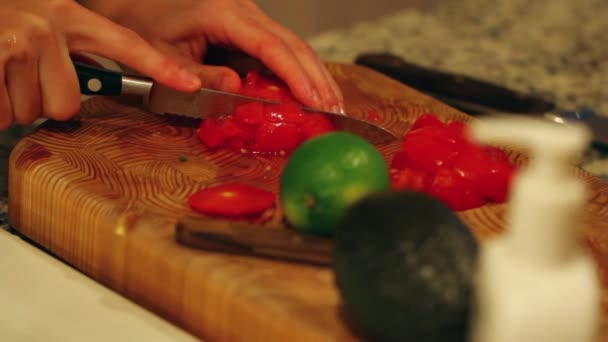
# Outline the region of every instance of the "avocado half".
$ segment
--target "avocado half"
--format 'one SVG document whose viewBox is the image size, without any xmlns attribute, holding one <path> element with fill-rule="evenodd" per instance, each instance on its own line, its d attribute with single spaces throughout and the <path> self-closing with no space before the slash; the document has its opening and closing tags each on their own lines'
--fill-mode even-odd
<svg viewBox="0 0 608 342">
<path fill-rule="evenodd" d="M 369 195 L 351 206 L 336 227 L 335 236 L 334 267 L 336 283 L 342 298 L 344 317 L 351 327 L 367 341 L 423 341 L 427 342 L 466 341 L 467 337 L 473 289 L 473 279 L 478 251 L 477 242 L 465 224 L 446 206 L 437 200 L 422 193 L 406 191 L 389 191 Z"/>
</svg>

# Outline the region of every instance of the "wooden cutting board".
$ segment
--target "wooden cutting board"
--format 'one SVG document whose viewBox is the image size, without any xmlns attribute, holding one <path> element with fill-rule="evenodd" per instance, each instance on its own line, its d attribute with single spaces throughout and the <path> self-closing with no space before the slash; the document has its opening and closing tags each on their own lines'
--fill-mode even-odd
<svg viewBox="0 0 608 342">
<path fill-rule="evenodd" d="M 176 218 L 194 214 L 186 204 L 187 195 L 210 184 L 235 180 L 247 182 L 276 191 L 284 159 L 210 150 L 201 144 L 196 135 L 197 121 L 145 113 L 135 105 L 104 98 L 93 98 L 85 103 L 79 118 L 65 123 L 47 122 L 17 145 L 10 158 L 9 183 L 10 223 L 22 233 L 96 280 L 207 341 L 347 341 L 356 339 L 340 318 L 340 300 L 330 269 L 275 261 L 205 252 L 178 245 L 173 238 Z M 412 89 L 364 67 L 344 64 L 328 64 L 344 92 L 349 114 L 365 118 L 372 109 L 381 114 L 381 124 L 401 134 L 423 112 L 434 112 L 449 120 L 471 120 L 468 116 Z M 575 171 L 590 184 L 594 196 L 589 201 L 584 239 L 591 248 L 602 271 L 608 266 L 608 186 L 580 170 Z M 460 213 L 477 237 L 482 240 L 502 231 L 505 205 L 489 205 L 483 208 Z M 378 147 L 389 160 L 399 143 Z M 281 213 L 278 209 L 269 220 L 270 224 L 280 224 Z M 510 157 L 518 163 L 526 161 L 521 154 L 511 152 Z M 181 155 L 188 157 L 186 163 L 179 160 Z"/>
</svg>

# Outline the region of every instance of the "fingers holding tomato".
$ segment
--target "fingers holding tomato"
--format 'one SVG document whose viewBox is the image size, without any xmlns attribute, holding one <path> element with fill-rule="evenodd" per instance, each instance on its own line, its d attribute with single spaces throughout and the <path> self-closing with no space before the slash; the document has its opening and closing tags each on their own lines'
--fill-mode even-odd
<svg viewBox="0 0 608 342">
<path fill-rule="evenodd" d="M 132 0 L 121 0 L 121 6 L 114 6 L 111 1 L 97 0 L 88 0 L 88 6 L 138 33 L 155 46 L 171 56 L 187 69 L 196 71 L 205 86 L 226 91 L 235 91 L 239 86 L 236 74 L 201 63 L 210 45 L 237 49 L 259 60 L 286 82 L 290 90 L 299 101 L 308 106 L 333 111 L 342 111 L 343 97 L 337 84 L 313 49 L 305 42 L 266 14 L 252 0 L 149 0 L 144 2 Z M 140 14 L 145 11 L 146 17 Z"/>
</svg>

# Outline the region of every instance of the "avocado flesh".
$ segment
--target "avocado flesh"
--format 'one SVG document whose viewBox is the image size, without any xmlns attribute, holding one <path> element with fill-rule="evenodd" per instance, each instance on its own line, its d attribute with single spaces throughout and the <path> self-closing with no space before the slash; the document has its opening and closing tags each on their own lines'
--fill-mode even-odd
<svg viewBox="0 0 608 342">
<path fill-rule="evenodd" d="M 449 208 L 433 198 L 421 193 L 404 191 L 395 193 L 391 191 L 369 195 L 351 207 L 336 227 L 334 263 L 335 279 L 343 301 L 343 308 L 346 319 L 359 334 L 369 341 L 466 341 L 472 294 L 473 276 L 478 250 L 477 243 L 470 231 Z"/>
</svg>

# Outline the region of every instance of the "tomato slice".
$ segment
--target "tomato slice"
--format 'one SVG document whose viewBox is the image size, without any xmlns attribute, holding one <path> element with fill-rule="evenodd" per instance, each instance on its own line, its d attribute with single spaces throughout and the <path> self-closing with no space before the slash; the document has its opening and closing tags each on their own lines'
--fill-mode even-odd
<svg viewBox="0 0 608 342">
<path fill-rule="evenodd" d="M 412 168 L 407 167 L 399 170 L 397 169 L 391 169 L 391 185 L 393 190 L 409 190 L 423 192 L 427 191 L 430 185 L 432 179 L 431 175 L 423 171 Z"/>
<path fill-rule="evenodd" d="M 238 106 L 235 111 L 235 118 L 241 123 L 247 125 L 254 125 L 261 124 L 264 120 L 264 104 L 260 102 L 252 102 L 244 104 Z"/>
<path fill-rule="evenodd" d="M 438 116 L 431 113 L 425 113 L 420 116 L 405 135 L 402 149 L 394 155 L 391 164 L 391 180 L 393 188 L 422 190 L 443 201 L 454 210 L 463 210 L 481 206 L 488 201 L 503 202 L 507 200 L 512 177 L 517 170 L 504 151 L 498 148 L 478 144 L 471 138 L 468 126 L 464 122 L 458 121 L 443 123 Z"/>
<path fill-rule="evenodd" d="M 408 159 L 416 165 L 418 165 L 428 172 L 432 173 L 436 172 L 439 167 L 450 165 L 453 160 L 460 152 L 461 145 L 457 140 L 452 137 L 444 126 L 427 126 L 409 132 L 406 136 L 403 144 L 402 149 Z"/>
<path fill-rule="evenodd" d="M 255 70 L 247 73 L 245 80 L 240 92 L 242 95 L 267 99 L 271 100 L 275 100 L 297 102 L 291 94 L 286 84 L 280 79 L 271 75 L 262 74 L 260 71 Z"/>
<path fill-rule="evenodd" d="M 417 119 L 412 126 L 410 130 L 416 130 L 416 129 L 428 126 L 442 126 L 444 125 L 442 121 L 438 118 L 438 116 L 431 113 L 425 113 L 420 116 Z"/>
<path fill-rule="evenodd" d="M 514 175 L 516 173 L 516 169 L 512 164 L 497 162 L 491 162 L 489 166 L 489 175 L 486 179 L 486 183 L 482 185 L 486 188 L 485 192 L 489 199 L 493 201 L 493 202 L 502 203 L 508 200 L 508 197 Z"/>
<path fill-rule="evenodd" d="M 266 123 L 257 127 L 253 140 L 252 151 L 259 153 L 272 153 L 289 152 L 295 148 L 301 141 L 297 125 L 292 123 Z"/>
<path fill-rule="evenodd" d="M 251 185 L 239 183 L 226 183 L 206 188 L 189 196 L 188 202 L 192 209 L 205 214 L 213 215 L 234 216 L 251 215 L 258 214 L 273 207 L 275 203 L 275 193 L 255 187 Z"/>
<path fill-rule="evenodd" d="M 279 104 L 249 103 L 238 106 L 234 116 L 222 120 L 208 119 L 201 122 L 198 133 L 201 142 L 211 147 L 221 146 L 241 150 L 245 149 L 255 153 L 272 154 L 276 155 L 290 152 L 304 141 L 326 132 L 335 131 L 333 124 L 324 115 L 313 113 L 304 113 L 300 104 L 292 96 L 284 82 L 276 77 L 269 75 L 265 75 L 253 70 L 246 75 L 240 94 L 244 95 L 281 101 Z"/>
<path fill-rule="evenodd" d="M 265 116 L 265 120 L 269 122 L 280 123 L 302 123 L 305 119 L 301 110 L 301 106 L 299 104 L 290 102 L 284 102 L 286 103 L 275 104 L 277 105 L 269 104 L 265 105 L 264 112 Z"/>
<path fill-rule="evenodd" d="M 307 140 L 319 135 L 333 131 L 336 131 L 331 121 L 321 114 L 307 114 L 304 120 L 300 126 L 300 130 L 303 136 L 303 140 Z"/>
<path fill-rule="evenodd" d="M 225 137 L 223 133 L 220 129 L 217 120 L 214 118 L 208 118 L 210 119 L 203 120 L 198 130 L 198 134 L 199 138 L 203 143 L 212 148 L 217 147 L 225 141 Z"/>
<path fill-rule="evenodd" d="M 446 167 L 439 168 L 432 181 L 430 186 L 429 193 L 443 202 L 453 210 L 458 211 L 475 208 L 485 204 L 486 200 L 482 193 L 478 191 L 473 183 L 462 177 L 453 169 Z"/>
<path fill-rule="evenodd" d="M 482 191 L 489 175 L 488 163 L 488 159 L 482 148 L 476 145 L 467 145 L 455 159 L 452 168 L 462 177 L 478 185 L 480 191 Z"/>
<path fill-rule="evenodd" d="M 492 147 L 473 145 L 468 145 L 454 161 L 453 168 L 459 175 L 475 184 L 476 188 L 492 201 L 501 203 L 507 200 L 509 190 L 512 176 L 516 168 L 510 162 L 502 150 Z"/>
<path fill-rule="evenodd" d="M 446 125 L 446 129 L 448 133 L 449 134 L 456 140 L 458 141 L 469 142 L 467 126 L 462 122 L 456 121 L 450 123 Z"/>
</svg>

